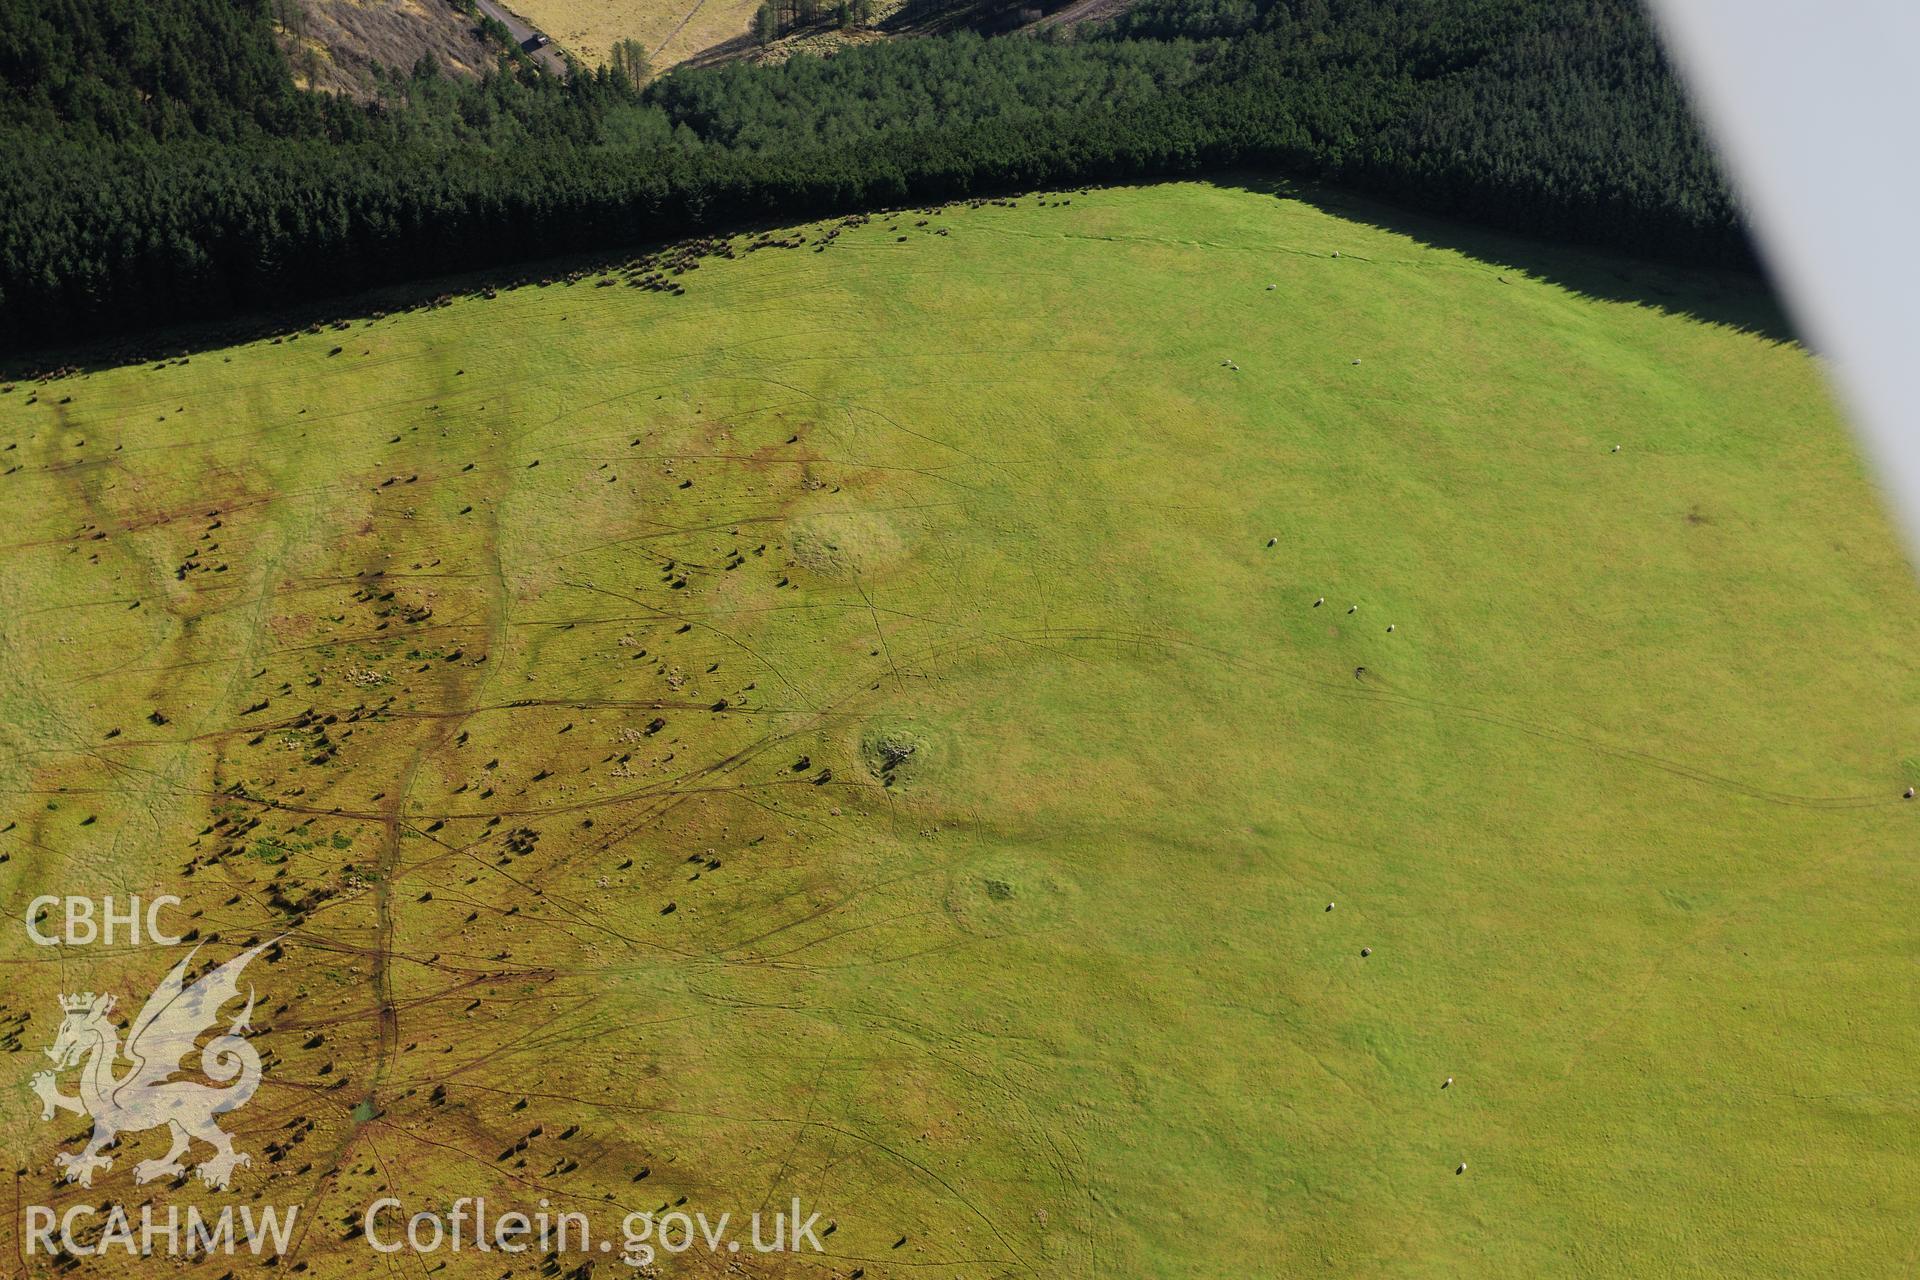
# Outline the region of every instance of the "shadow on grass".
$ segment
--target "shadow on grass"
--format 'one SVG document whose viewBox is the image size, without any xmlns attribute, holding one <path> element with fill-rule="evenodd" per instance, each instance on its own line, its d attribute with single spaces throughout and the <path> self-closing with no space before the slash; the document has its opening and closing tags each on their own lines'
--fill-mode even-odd
<svg viewBox="0 0 1920 1280">
<path fill-rule="evenodd" d="M 1253 175 L 1225 174 L 1213 179 L 1218 185 L 1301 202 L 1337 217 L 1410 238 L 1425 247 L 1452 250 L 1494 267 L 1504 267 L 1593 299 L 1637 305 L 1747 332 L 1780 343 L 1802 343 L 1763 275 L 1718 267 L 1691 267 L 1674 261 L 1636 258 L 1619 251 L 1574 244 L 1556 244 L 1406 209 L 1342 189 Z"/>
<path fill-rule="evenodd" d="M 739 60 L 764 47 L 761 41 L 750 32 L 735 36 L 697 52 L 675 65 L 681 67 L 700 69 L 710 68 Z"/>
<path fill-rule="evenodd" d="M 621 285 L 637 269 L 715 254 L 729 240 L 777 233 L 796 224 L 831 222 L 857 211 L 843 208 L 727 226 L 678 241 L 609 249 L 382 287 L 350 295 L 40 351 L 0 352 L 0 381 L 24 382 L 113 367 L 170 360 L 220 347 L 346 328 L 353 321 L 446 305 L 458 297 L 490 298 L 498 291 L 616 277 Z M 1226 173 L 1192 177 L 1169 176 L 1165 181 L 1201 181 L 1279 199 L 1300 201 L 1337 217 L 1408 237 L 1420 245 L 1459 252 L 1494 268 L 1504 267 L 1594 299 L 1644 306 L 1788 343 L 1800 342 L 1763 276 L 1722 268 L 1696 268 L 1577 245 L 1558 245 L 1412 211 L 1341 189 L 1266 175 Z M 1027 194 L 1022 190 L 983 190 L 942 202 L 948 205 Z M 1154 185 L 1153 180 L 1114 183 L 1116 189 Z"/>
<path fill-rule="evenodd" d="M 26 383 L 140 364 L 163 364 L 223 348 L 264 341 L 290 341 L 406 313 L 436 309 L 460 299 L 491 300 L 508 291 L 605 280 L 627 287 L 635 275 L 685 260 L 704 260 L 730 239 L 775 231 L 788 224 L 756 223 L 667 242 L 579 253 L 394 284 L 272 308 L 23 352 L 0 352 L 0 382 Z"/>
</svg>

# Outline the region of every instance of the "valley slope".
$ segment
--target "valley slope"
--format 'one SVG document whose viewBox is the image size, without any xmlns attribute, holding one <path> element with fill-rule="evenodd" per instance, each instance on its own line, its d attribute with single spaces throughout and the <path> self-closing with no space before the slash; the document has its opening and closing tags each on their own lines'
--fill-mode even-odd
<svg viewBox="0 0 1920 1280">
<path fill-rule="evenodd" d="M 654 262 L 19 387 L 0 397 L 0 487 L 12 516 L 0 573 L 0 891 L 16 921 L 37 894 L 175 895 L 207 958 L 285 935 L 250 972 L 267 1083 L 229 1125 L 254 1158 L 235 1194 L 304 1208 L 297 1256 L 315 1278 L 365 1274 L 371 1255 L 349 1227 L 382 1194 L 424 1209 L 466 1194 L 607 1212 L 685 1206 L 738 1217 L 797 1198 L 833 1221 L 830 1266 L 751 1259 L 755 1274 L 906 1276 L 1897 1275 L 1908 1264 L 1920 1186 L 1912 975 L 1920 749 L 1914 584 L 1809 354 L 1765 333 L 1759 286 L 1524 245 L 1263 187 L 1189 183 L 1053 195 L 809 226 Z M 26 1199 L 224 1202 L 196 1184 L 132 1186 L 161 1136 L 134 1135 L 88 1191 L 53 1181 L 84 1125 L 42 1122 L 27 1085 L 70 991 L 115 991 L 128 1018 L 177 957 L 158 948 L 38 949 L 9 933 L 0 1123 Z M 499 1276 L 502 1259 L 464 1254 L 441 1274 Z"/>
</svg>

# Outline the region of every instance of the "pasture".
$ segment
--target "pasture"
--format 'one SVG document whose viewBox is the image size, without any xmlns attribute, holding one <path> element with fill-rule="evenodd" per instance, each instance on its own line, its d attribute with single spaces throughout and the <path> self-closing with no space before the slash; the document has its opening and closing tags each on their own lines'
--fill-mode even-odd
<svg viewBox="0 0 1920 1280">
<path fill-rule="evenodd" d="M 1473 253 L 1265 189 L 1189 183 L 1049 195 L 738 237 L 676 275 L 676 258 L 13 388 L 0 397 L 0 489 L 10 514 L 0 581 L 0 898 L 16 921 L 36 894 L 175 894 L 207 957 L 286 935 L 250 973 L 267 1082 L 229 1125 L 252 1158 L 237 1195 L 302 1208 L 304 1275 L 384 1274 L 349 1226 L 381 1194 L 421 1209 L 476 1194 L 494 1204 L 746 1214 L 797 1198 L 835 1224 L 824 1259 L 740 1261 L 752 1274 L 865 1277 L 1898 1275 L 1911 1271 L 1920 1188 L 1920 1021 L 1914 1017 L 1920 702 L 1915 582 L 1807 352 L 1692 312 L 1764 310 L 1756 285 L 1478 239 Z M 133 1188 L 130 1168 L 165 1145 L 144 1134 L 87 1190 L 55 1181 L 84 1124 L 42 1121 L 28 1085 L 69 991 L 116 991 L 127 1018 L 176 957 L 155 948 L 37 949 L 10 927 L 0 1128 L 27 1199 L 223 1202 L 194 1183 Z M 463 1254 L 442 1276 L 535 1275 L 539 1260 Z M 1566 282 L 1630 278 L 1674 305 L 1644 306 Z M 732 1260 L 687 1254 L 662 1274 L 721 1275 Z"/>
<path fill-rule="evenodd" d="M 690 0 L 663 5 L 659 0 L 516 0 L 515 10 L 551 36 L 590 68 L 610 60 L 612 47 L 621 39 L 637 39 L 647 48 L 654 71 L 664 71 L 715 46 L 748 35 L 759 0 Z"/>
</svg>

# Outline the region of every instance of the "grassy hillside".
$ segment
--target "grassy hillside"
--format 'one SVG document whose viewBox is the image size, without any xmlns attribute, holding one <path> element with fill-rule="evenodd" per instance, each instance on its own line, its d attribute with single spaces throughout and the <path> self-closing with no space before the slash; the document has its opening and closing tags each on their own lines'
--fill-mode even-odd
<svg viewBox="0 0 1920 1280">
<path fill-rule="evenodd" d="M 512 6 L 591 67 L 610 60 L 612 47 L 621 39 L 637 39 L 647 47 L 655 70 L 663 70 L 747 33 L 759 0 L 621 0 L 519 0 Z"/>
<path fill-rule="evenodd" d="M 1912 999 L 1920 741 L 1920 601 L 1811 359 L 1799 348 L 1685 313 L 1762 308 L 1745 286 L 1485 241 L 1479 258 L 1267 191 L 1184 183 L 884 217 L 670 275 L 685 295 L 588 278 L 15 389 L 0 398 L 0 480 L 12 519 L 0 575 L 0 885 L 10 914 L 38 893 L 180 893 L 211 956 L 285 932 L 284 954 L 252 971 L 269 1083 L 231 1123 L 255 1158 L 235 1191 L 306 1210 L 306 1275 L 364 1275 L 370 1255 L 345 1226 L 389 1186 L 414 1209 L 450 1198 L 746 1213 L 796 1195 L 837 1222 L 824 1276 L 1894 1276 L 1909 1270 L 1920 1191 L 1920 1035 Z M 136 1137 L 88 1191 L 51 1182 L 80 1125 L 42 1122 L 26 1087 L 68 990 L 115 990 L 128 1017 L 173 958 L 153 949 L 43 952 L 10 935 L 5 1020 L 31 1013 L 0 1078 L 0 1127 L 28 1198 L 123 1200 L 160 1135 Z M 1557 283 L 1627 275 L 1676 310 L 1611 301 Z M 465 1254 L 441 1275 L 499 1276 L 502 1259 Z"/>
</svg>

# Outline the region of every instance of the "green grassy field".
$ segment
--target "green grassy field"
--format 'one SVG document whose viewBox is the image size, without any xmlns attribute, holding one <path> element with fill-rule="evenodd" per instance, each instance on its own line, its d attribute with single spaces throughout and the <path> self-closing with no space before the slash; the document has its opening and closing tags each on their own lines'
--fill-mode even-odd
<svg viewBox="0 0 1920 1280">
<path fill-rule="evenodd" d="M 15 389 L 0 398 L 0 489 L 11 517 L 0 575 L 0 888 L 16 920 L 37 893 L 181 894 L 210 956 L 285 932 L 284 954 L 252 971 L 268 1083 L 230 1125 L 256 1161 L 234 1181 L 240 1199 L 302 1205 L 306 1275 L 426 1274 L 370 1254 L 345 1226 L 389 1187 L 412 1209 L 480 1193 L 494 1203 L 747 1212 L 798 1197 L 836 1223 L 825 1260 L 679 1259 L 661 1273 L 907 1276 L 1910 1276 L 1920 1198 L 1920 1026 L 1914 996 L 1920 710 L 1915 584 L 1807 352 L 1685 311 L 1765 309 L 1756 287 L 1475 239 L 1477 257 L 1267 191 L 1184 183 L 892 216 L 690 271 L 684 296 L 582 279 Z M 0 1117 L 20 1201 L 144 1200 L 128 1171 L 165 1144 L 146 1133 L 88 1190 L 54 1183 L 80 1122 L 41 1123 L 27 1085 L 68 990 L 115 990 L 127 1017 L 175 958 L 154 948 L 41 950 L 8 933 Z M 1584 276 L 1667 293 L 1675 311 L 1576 292 Z M 509 1263 L 466 1253 L 438 1275 L 499 1276 Z M 192 1183 L 158 1198 L 223 1202 Z"/>
</svg>

